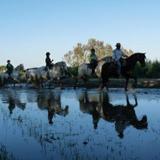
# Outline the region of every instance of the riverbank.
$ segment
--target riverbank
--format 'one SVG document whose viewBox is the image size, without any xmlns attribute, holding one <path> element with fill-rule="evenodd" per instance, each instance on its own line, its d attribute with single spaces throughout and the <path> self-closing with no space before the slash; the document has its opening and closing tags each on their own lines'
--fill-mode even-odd
<svg viewBox="0 0 160 160">
<path fill-rule="evenodd" d="M 160 79 L 138 79 L 137 86 L 139 88 L 160 88 Z M 100 86 L 101 82 L 101 80 L 96 78 L 91 78 L 93 79 L 90 79 L 85 83 L 84 84 L 83 80 L 79 80 L 76 86 L 79 87 L 96 88 Z M 125 84 L 125 79 L 110 79 L 109 82 L 109 87 L 116 88 L 123 88 Z M 62 82 L 62 86 L 65 87 L 74 87 L 76 83 L 75 84 L 75 80 L 67 79 L 69 80 L 63 80 Z M 129 82 L 128 87 L 133 87 L 134 81 L 131 79 Z M 56 85 L 55 83 L 55 86 L 58 86 L 58 84 Z"/>
<path fill-rule="evenodd" d="M 75 79 L 70 79 L 70 78 L 68 79 L 64 79 L 59 82 L 54 83 L 50 83 L 50 85 L 48 85 L 48 83 L 44 85 L 44 88 L 50 88 L 61 87 L 65 88 L 74 87 L 79 87 L 94 88 L 98 88 L 100 86 L 101 82 L 101 80 L 97 78 L 93 78 L 89 79 L 85 84 L 83 80 L 79 80 L 77 84 Z M 160 88 L 160 79 L 138 79 L 137 86 L 137 88 Z M 125 84 L 125 79 L 110 79 L 109 82 L 109 88 L 123 88 Z M 16 84 L 15 87 L 18 88 L 38 88 L 38 86 L 30 84 L 26 84 L 25 83 L 21 84 Z M 134 88 L 133 83 L 134 85 L 134 81 L 132 79 L 129 81 L 128 88 Z M 13 85 L 8 85 L 5 87 L 13 87 Z"/>
</svg>

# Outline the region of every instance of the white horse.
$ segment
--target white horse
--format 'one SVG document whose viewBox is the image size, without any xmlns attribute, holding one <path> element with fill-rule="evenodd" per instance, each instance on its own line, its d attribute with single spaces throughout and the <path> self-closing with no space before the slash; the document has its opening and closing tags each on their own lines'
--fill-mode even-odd
<svg viewBox="0 0 160 160">
<path fill-rule="evenodd" d="M 88 63 L 84 63 L 80 65 L 78 69 L 78 79 L 83 79 L 85 81 L 90 77 L 92 76 L 92 70 L 89 64 Z M 99 60 L 98 59 L 98 64 L 96 68 L 95 67 L 95 72 L 98 78 L 99 77 L 100 79 L 102 65 L 106 62 L 108 62 L 112 61 L 112 58 L 110 57 L 105 57 L 103 58 Z"/>
<path fill-rule="evenodd" d="M 40 84 L 38 85 L 44 86 L 42 85 L 46 82 L 52 82 L 56 80 L 58 80 L 58 81 L 62 78 L 66 77 L 68 72 L 67 66 L 65 62 L 58 62 L 56 63 L 55 63 L 51 69 L 48 69 L 44 66 L 37 68 L 31 68 L 26 70 L 26 79 L 28 83 L 34 83 L 35 81 L 35 84 Z"/>
</svg>

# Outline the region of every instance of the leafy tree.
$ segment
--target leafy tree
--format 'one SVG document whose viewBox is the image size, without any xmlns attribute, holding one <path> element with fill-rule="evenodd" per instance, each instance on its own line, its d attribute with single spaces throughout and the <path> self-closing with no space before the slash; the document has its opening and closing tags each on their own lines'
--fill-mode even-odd
<svg viewBox="0 0 160 160">
<path fill-rule="evenodd" d="M 87 43 L 88 44 L 85 44 L 77 43 L 76 47 L 74 47 L 72 51 L 70 51 L 64 55 L 64 58 L 68 65 L 72 66 L 73 67 L 78 66 L 83 63 L 88 62 L 88 58 L 90 54 L 90 49 L 94 48 L 96 50 L 96 54 L 99 59 L 100 59 L 107 56 L 111 56 L 112 54 L 112 46 L 108 44 L 106 44 L 102 41 L 101 41 L 94 39 L 89 39 Z M 125 54 L 129 55 L 133 54 L 133 51 L 122 48 Z"/>
</svg>

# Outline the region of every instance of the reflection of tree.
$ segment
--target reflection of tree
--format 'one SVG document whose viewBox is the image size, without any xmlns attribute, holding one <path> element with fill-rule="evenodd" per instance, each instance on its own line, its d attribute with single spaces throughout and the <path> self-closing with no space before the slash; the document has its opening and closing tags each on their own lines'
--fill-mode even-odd
<svg viewBox="0 0 160 160">
<path fill-rule="evenodd" d="M 4 145 L 0 145 L 0 160 L 8 160 L 15 159 L 12 154 L 9 153 Z"/>
<path fill-rule="evenodd" d="M 119 137 L 122 138 L 123 138 L 124 134 L 125 133 L 123 133 L 126 128 L 131 125 L 135 128 L 138 129 L 143 129 L 147 128 L 148 123 L 147 122 L 147 117 L 148 116 L 144 115 L 141 120 L 138 119 L 134 109 L 138 104 L 136 95 L 132 95 L 134 96 L 135 104 L 131 104 L 129 101 L 129 98 L 127 93 L 126 96 L 126 100 L 127 104 L 125 105 L 114 105 L 111 103 L 110 103 L 108 94 L 106 92 L 102 92 L 96 95 L 99 97 L 96 102 L 94 98 L 91 98 L 94 96 L 89 94 L 85 91 L 82 98 L 79 99 L 81 112 L 82 111 L 92 115 L 94 128 L 96 129 L 98 124 L 99 119 L 102 118 L 107 121 L 110 122 L 114 122 L 115 124 L 115 129 L 117 132 Z"/>
<path fill-rule="evenodd" d="M 60 93 L 56 93 L 50 92 L 46 93 L 44 92 L 40 94 L 39 93 L 37 100 L 38 107 L 41 109 L 47 109 L 48 111 L 48 120 L 49 124 L 52 124 L 53 122 L 53 116 L 56 114 L 63 116 L 66 116 L 68 113 L 68 107 L 66 104 L 65 108 L 62 108 L 61 105 Z"/>
</svg>

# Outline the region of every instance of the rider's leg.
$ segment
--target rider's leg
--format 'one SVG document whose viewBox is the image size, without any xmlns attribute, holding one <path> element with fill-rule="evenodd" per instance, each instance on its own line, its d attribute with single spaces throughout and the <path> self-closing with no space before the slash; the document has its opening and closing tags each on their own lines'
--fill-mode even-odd
<svg viewBox="0 0 160 160">
<path fill-rule="evenodd" d="M 121 75 L 121 65 L 120 61 L 117 61 L 118 70 L 117 68 L 118 75 Z"/>
</svg>

